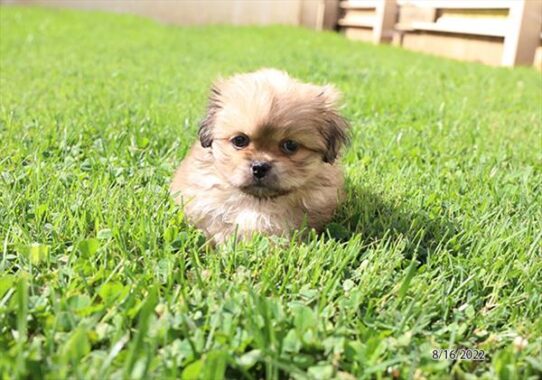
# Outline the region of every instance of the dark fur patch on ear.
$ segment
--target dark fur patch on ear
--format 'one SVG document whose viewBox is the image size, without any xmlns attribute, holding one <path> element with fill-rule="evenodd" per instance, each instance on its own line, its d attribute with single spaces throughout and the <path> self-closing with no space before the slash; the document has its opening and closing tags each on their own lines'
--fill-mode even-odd
<svg viewBox="0 0 542 380">
<path fill-rule="evenodd" d="M 325 125 L 321 132 L 326 142 L 326 149 L 323 155 L 324 162 L 332 164 L 335 160 L 342 146 L 348 142 L 347 130 L 349 129 L 349 125 L 346 120 L 335 112 L 329 112 L 325 118 Z"/>
<path fill-rule="evenodd" d="M 219 89 L 216 84 L 211 87 L 211 92 L 209 96 L 208 101 L 207 112 L 205 118 L 200 122 L 199 131 L 199 137 L 202 147 L 207 148 L 211 146 L 213 141 L 213 132 L 216 114 L 221 108 L 220 96 L 221 94 Z"/>
<path fill-rule="evenodd" d="M 206 118 L 200 123 L 199 130 L 199 137 L 201 146 L 205 148 L 209 148 L 212 144 L 213 139 L 212 138 L 212 126 L 214 122 L 214 115 L 208 112 Z"/>
</svg>

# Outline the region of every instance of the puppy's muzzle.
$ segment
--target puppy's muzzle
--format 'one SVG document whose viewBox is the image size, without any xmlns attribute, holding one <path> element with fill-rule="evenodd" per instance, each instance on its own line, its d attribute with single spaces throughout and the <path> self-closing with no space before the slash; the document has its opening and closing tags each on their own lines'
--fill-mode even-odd
<svg viewBox="0 0 542 380">
<path fill-rule="evenodd" d="M 251 169 L 253 176 L 257 179 L 263 179 L 271 169 L 271 164 L 267 162 L 263 161 L 253 161 L 251 165 Z"/>
</svg>

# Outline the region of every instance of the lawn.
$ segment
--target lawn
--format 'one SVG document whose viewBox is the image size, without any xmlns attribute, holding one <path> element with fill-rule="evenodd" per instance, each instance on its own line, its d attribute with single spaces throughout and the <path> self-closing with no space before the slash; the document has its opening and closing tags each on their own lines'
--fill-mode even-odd
<svg viewBox="0 0 542 380">
<path fill-rule="evenodd" d="M 132 16 L 25 8 L 1 7 L 0 12 L 0 378 L 96 379 L 123 378 L 371 379 L 375 378 L 456 379 L 535 379 L 542 375 L 542 76 L 531 68 L 505 69 L 451 61 L 388 47 L 353 42 L 333 33 L 318 33 L 294 27 L 173 27 Z M 198 122 L 203 115 L 209 86 L 215 77 L 264 67 L 278 67 L 306 81 L 335 84 L 344 94 L 344 112 L 353 125 L 351 143 L 343 157 L 349 196 L 324 234 L 286 247 L 263 237 L 214 249 L 206 245 L 203 236 L 187 223 L 167 192 L 172 173 L 196 137 Z M 480 349 L 485 355 L 482 361 L 433 359 L 434 350 L 458 348 Z"/>
</svg>

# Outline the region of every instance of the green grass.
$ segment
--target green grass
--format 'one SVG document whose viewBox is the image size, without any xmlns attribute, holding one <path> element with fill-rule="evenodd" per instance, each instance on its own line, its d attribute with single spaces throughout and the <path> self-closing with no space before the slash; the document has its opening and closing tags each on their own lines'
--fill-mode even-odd
<svg viewBox="0 0 542 380">
<path fill-rule="evenodd" d="M 535 379 L 542 374 L 542 135 L 542 75 L 531 69 L 498 69 L 426 56 L 390 47 L 351 42 L 338 35 L 288 27 L 218 27 L 178 28 L 130 16 L 2 7 L 0 22 L 0 378 L 106 378 L 318 378 L 429 378 Z M 313 236 L 305 243 L 281 247 L 264 238 L 215 250 L 206 246 L 200 233 L 188 224 L 167 193 L 172 172 L 195 138 L 198 121 L 203 115 L 208 87 L 216 76 L 256 69 L 263 66 L 281 68 L 304 80 L 334 84 L 344 92 L 345 113 L 353 124 L 352 141 L 344 156 L 348 198 L 324 236 Z M 485 362 L 432 360 L 432 350 L 464 347 L 485 350 Z M 518 335 L 529 341 L 525 348 L 517 344 Z"/>
</svg>

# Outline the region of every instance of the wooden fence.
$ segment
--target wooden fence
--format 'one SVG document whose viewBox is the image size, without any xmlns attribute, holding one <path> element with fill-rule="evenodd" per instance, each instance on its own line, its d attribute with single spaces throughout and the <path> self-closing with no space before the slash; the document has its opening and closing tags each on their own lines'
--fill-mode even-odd
<svg viewBox="0 0 542 380">
<path fill-rule="evenodd" d="M 476 61 L 492 65 L 514 66 L 535 64 L 542 69 L 542 0 L 347 0 L 339 2 L 340 13 L 337 23 L 339 30 L 350 38 L 381 43 L 390 42 L 408 49 L 445 56 L 456 59 Z"/>
</svg>

